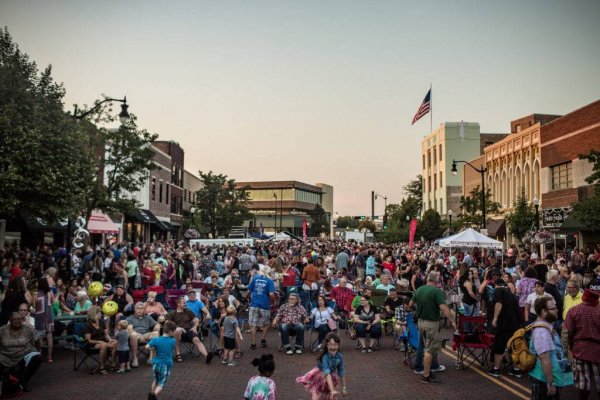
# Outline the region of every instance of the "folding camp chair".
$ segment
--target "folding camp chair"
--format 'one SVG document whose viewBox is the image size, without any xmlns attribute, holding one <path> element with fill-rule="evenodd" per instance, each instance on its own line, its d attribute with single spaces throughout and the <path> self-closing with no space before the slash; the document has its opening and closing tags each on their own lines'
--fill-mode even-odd
<svg viewBox="0 0 600 400">
<path fill-rule="evenodd" d="M 94 366 L 99 366 L 99 359 L 97 358 L 99 354 L 99 350 L 89 345 L 84 337 L 85 333 L 86 323 L 80 322 L 74 322 L 74 332 L 73 339 L 74 337 L 73 358 L 73 368 L 76 372 L 84 363 L 87 368 L 87 363 L 88 359 L 94 362 Z M 83 357 L 79 363 L 77 361 L 77 355 L 78 351 L 83 353 Z"/>
<path fill-rule="evenodd" d="M 485 328 L 486 316 L 480 316 L 470 317 L 464 316 L 459 316 L 458 332 L 454 334 L 453 341 L 453 347 L 457 352 L 457 360 L 456 367 L 464 369 L 470 367 L 473 363 L 478 362 L 484 369 L 487 368 L 491 350 L 491 346 L 493 342 L 493 335 L 486 333 Z"/>
</svg>

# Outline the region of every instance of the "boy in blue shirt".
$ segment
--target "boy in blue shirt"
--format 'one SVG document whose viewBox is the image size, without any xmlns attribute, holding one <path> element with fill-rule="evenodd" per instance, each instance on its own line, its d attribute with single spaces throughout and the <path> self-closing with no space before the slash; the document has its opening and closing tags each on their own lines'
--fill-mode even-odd
<svg viewBox="0 0 600 400">
<path fill-rule="evenodd" d="M 163 327 L 163 335 L 159 337 L 151 339 L 146 348 L 156 352 L 152 359 L 154 379 L 152 384 L 151 391 L 148 395 L 148 400 L 156 400 L 159 393 L 163 390 L 167 383 L 173 363 L 174 352 L 176 341 L 173 336 L 176 329 L 177 328 L 175 323 L 171 321 L 166 321 Z"/>
</svg>

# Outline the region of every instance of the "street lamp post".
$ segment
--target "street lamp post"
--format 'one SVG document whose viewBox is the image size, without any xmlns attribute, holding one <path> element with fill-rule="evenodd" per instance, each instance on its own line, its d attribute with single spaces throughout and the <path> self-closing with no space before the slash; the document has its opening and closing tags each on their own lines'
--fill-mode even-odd
<svg viewBox="0 0 600 400">
<path fill-rule="evenodd" d="M 384 211 L 383 220 L 382 222 L 384 229 L 387 222 L 387 201 L 388 197 L 384 195 L 376 193 L 375 194 L 375 201 L 378 197 L 382 197 L 384 200 Z"/>
<path fill-rule="evenodd" d="M 453 212 L 450 208 L 447 213 L 449 220 L 449 230 L 451 234 L 452 232 L 452 220 Z"/>
<path fill-rule="evenodd" d="M 486 216 L 485 193 L 485 173 L 488 171 L 487 168 L 482 165 L 479 169 L 474 166 L 468 161 L 460 161 L 453 160 L 452 167 L 451 171 L 452 175 L 457 176 L 457 171 L 456 164 L 459 163 L 467 164 L 468 165 L 481 175 L 481 181 L 482 185 L 481 197 L 482 219 L 482 229 L 486 229 Z"/>
<path fill-rule="evenodd" d="M 535 208 L 535 218 L 536 230 L 540 231 L 539 214 L 539 200 L 537 196 L 534 196 L 533 203 L 533 204 Z"/>
<path fill-rule="evenodd" d="M 280 189 L 280 229 L 283 233 L 283 189 Z"/>
<path fill-rule="evenodd" d="M 273 197 L 275 200 L 275 213 L 276 211 L 275 218 L 275 233 L 277 233 L 277 221 L 278 217 L 277 208 L 277 203 L 278 197 L 276 193 L 273 193 Z"/>
<path fill-rule="evenodd" d="M 194 219 L 194 215 L 196 211 L 196 209 L 195 207 L 191 207 L 190 209 L 191 223 L 191 227 L 195 229 Z"/>
</svg>

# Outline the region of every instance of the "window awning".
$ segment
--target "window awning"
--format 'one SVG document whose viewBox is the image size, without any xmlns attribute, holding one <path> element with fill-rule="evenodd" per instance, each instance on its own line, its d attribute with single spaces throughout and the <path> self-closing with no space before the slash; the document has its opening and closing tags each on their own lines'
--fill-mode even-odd
<svg viewBox="0 0 600 400">
<path fill-rule="evenodd" d="M 87 229 L 90 233 L 95 234 L 118 234 L 119 230 L 118 226 L 114 223 L 110 217 L 103 213 L 99 210 L 93 210 L 87 225 Z"/>
<path fill-rule="evenodd" d="M 150 224 L 158 224 L 159 220 L 156 217 L 151 211 L 143 209 L 137 209 L 134 213 L 126 215 L 127 219 L 133 222 L 143 223 Z"/>
<path fill-rule="evenodd" d="M 487 225 L 488 236 L 493 237 L 505 237 L 506 233 L 506 229 L 505 220 L 503 219 L 499 219 L 495 220 L 490 220 Z"/>
<path fill-rule="evenodd" d="M 590 231 L 591 229 L 582 223 L 571 215 L 569 216 L 568 216 L 564 223 L 560 226 L 559 231 L 571 232 L 584 231 Z"/>
</svg>

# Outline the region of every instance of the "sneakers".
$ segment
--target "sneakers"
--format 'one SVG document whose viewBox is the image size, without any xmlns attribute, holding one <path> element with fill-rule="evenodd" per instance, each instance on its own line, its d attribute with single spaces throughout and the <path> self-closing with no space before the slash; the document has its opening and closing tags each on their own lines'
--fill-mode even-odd
<svg viewBox="0 0 600 400">
<path fill-rule="evenodd" d="M 250 345 L 250 349 L 254 349 L 253 350 L 257 348 L 256 344 L 254 343 Z"/>
<path fill-rule="evenodd" d="M 301 354 L 303 353 L 302 349 L 298 348 L 296 348 L 295 353 L 297 354 Z"/>
<path fill-rule="evenodd" d="M 232 361 L 227 364 L 230 367 L 238 366 L 239 364 L 238 362 Z"/>
<path fill-rule="evenodd" d="M 226 359 L 224 359 L 220 362 L 223 364 L 228 364 L 228 360 Z"/>
<path fill-rule="evenodd" d="M 436 384 L 441 382 L 432 374 L 430 374 L 430 375 L 426 377 L 424 375 L 421 379 L 421 383 L 426 384 Z"/>
<path fill-rule="evenodd" d="M 139 366 L 138 359 L 136 358 L 135 357 L 131 363 L 131 367 L 134 368 L 138 368 Z"/>
<path fill-rule="evenodd" d="M 294 351 L 290 348 L 289 347 L 286 351 L 286 354 L 289 355 L 293 355 L 294 353 Z"/>
<path fill-rule="evenodd" d="M 442 372 L 446 370 L 446 367 L 445 366 L 440 364 L 437 368 L 431 368 L 431 372 Z"/>
<path fill-rule="evenodd" d="M 126 370 L 124 369 L 119 369 L 117 372 L 117 374 L 121 374 L 126 372 Z"/>
<path fill-rule="evenodd" d="M 508 371 L 508 374 L 517 378 L 522 378 L 523 376 L 523 375 L 522 371 L 518 369 L 512 368 L 512 369 Z"/>
<path fill-rule="evenodd" d="M 423 369 L 413 369 L 413 373 L 422 375 L 424 371 Z"/>
<path fill-rule="evenodd" d="M 488 371 L 488 375 L 490 375 L 499 378 L 501 374 L 500 375 L 500 370 L 494 367 L 493 367 Z"/>
<path fill-rule="evenodd" d="M 210 353 L 209 351 L 206 357 L 206 364 L 210 364 L 212 360 L 214 357 L 214 353 L 211 351 Z"/>
</svg>

